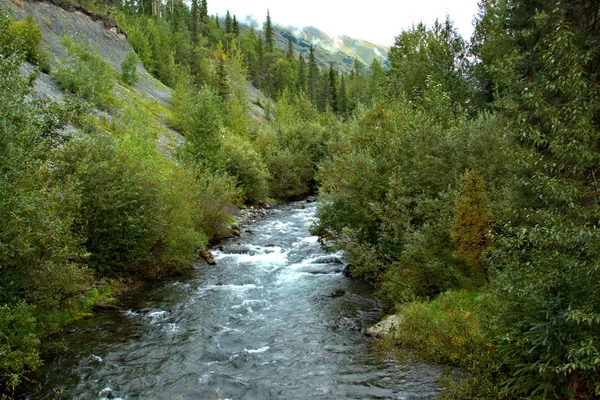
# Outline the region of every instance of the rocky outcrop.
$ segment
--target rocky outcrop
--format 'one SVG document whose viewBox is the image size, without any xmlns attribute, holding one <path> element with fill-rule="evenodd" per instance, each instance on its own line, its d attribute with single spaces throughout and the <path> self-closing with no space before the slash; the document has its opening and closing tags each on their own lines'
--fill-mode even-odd
<svg viewBox="0 0 600 400">
<path fill-rule="evenodd" d="M 365 331 L 366 335 L 379 338 L 390 337 L 396 337 L 399 330 L 403 322 L 403 317 L 396 314 L 392 314 L 387 317 L 376 324 L 370 327 Z"/>
</svg>

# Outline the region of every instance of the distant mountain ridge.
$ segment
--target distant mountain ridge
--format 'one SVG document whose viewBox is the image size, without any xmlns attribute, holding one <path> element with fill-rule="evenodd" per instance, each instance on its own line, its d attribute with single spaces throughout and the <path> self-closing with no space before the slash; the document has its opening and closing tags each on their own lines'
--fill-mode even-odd
<svg viewBox="0 0 600 400">
<path fill-rule="evenodd" d="M 357 59 L 366 66 L 370 66 L 374 59 L 379 60 L 383 65 L 387 65 L 387 57 L 390 48 L 364 40 L 346 36 L 333 37 L 314 27 L 308 27 L 300 28 L 275 26 L 275 34 L 276 46 L 285 50 L 288 45 L 288 36 L 291 35 L 291 39 L 296 53 L 301 53 L 305 59 L 308 59 L 310 45 L 312 42 L 314 49 L 317 62 L 321 67 L 329 67 L 331 64 L 341 72 L 348 73 L 352 70 L 354 64 L 354 60 Z"/>
</svg>

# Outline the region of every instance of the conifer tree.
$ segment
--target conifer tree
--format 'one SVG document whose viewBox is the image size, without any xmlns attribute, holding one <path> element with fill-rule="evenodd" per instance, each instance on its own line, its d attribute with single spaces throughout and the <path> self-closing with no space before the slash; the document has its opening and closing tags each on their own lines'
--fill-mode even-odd
<svg viewBox="0 0 600 400">
<path fill-rule="evenodd" d="M 208 16 L 207 1 L 208 0 L 203 0 L 201 1 L 200 12 L 200 20 L 203 22 L 205 22 Z"/>
<path fill-rule="evenodd" d="M 226 34 L 232 34 L 233 32 L 233 28 L 231 15 L 228 9 L 227 11 L 225 21 L 225 30 Z"/>
<path fill-rule="evenodd" d="M 266 21 L 264 25 L 265 39 L 265 48 L 267 53 L 272 53 L 274 49 L 274 32 L 270 16 L 269 9 L 267 12 L 267 16 Z"/>
<path fill-rule="evenodd" d="M 348 106 L 347 91 L 346 89 L 345 76 L 343 75 L 342 74 L 339 88 L 338 99 L 338 113 L 342 115 L 346 114 Z"/>
<path fill-rule="evenodd" d="M 336 72 L 332 64 L 330 64 L 329 75 L 329 94 L 328 103 L 332 110 L 336 113 L 338 112 L 338 98 L 336 78 Z"/>
<path fill-rule="evenodd" d="M 221 51 L 219 63 L 217 69 L 217 93 L 222 100 L 227 100 L 229 90 L 225 68 L 225 54 Z"/>
<path fill-rule="evenodd" d="M 233 32 L 235 36 L 239 36 L 240 34 L 240 29 L 239 24 L 237 20 L 235 14 L 233 17 Z"/>
<path fill-rule="evenodd" d="M 191 9 L 191 21 L 190 25 L 191 31 L 191 38 L 193 43 L 196 44 L 198 43 L 199 35 L 199 21 L 200 15 L 198 5 L 198 0 L 192 0 Z"/>
<path fill-rule="evenodd" d="M 265 62 L 263 41 L 261 35 L 258 35 L 257 48 L 256 47 L 257 57 L 257 64 L 255 69 L 255 73 L 254 82 L 258 89 L 263 87 L 264 66 Z"/>
<path fill-rule="evenodd" d="M 286 55 L 287 59 L 291 60 L 294 58 L 294 54 L 293 43 L 291 37 L 291 33 L 288 32 L 288 46 L 287 53 Z"/>
<path fill-rule="evenodd" d="M 310 48 L 308 68 L 308 92 L 309 96 L 313 103 L 317 104 L 316 103 L 317 98 L 316 93 L 318 77 L 318 68 L 315 57 L 313 44 L 311 44 Z"/>
<path fill-rule="evenodd" d="M 299 93 L 302 92 L 306 93 L 307 87 L 307 67 L 306 62 L 302 54 L 299 54 L 298 61 L 298 70 L 297 89 Z"/>
</svg>

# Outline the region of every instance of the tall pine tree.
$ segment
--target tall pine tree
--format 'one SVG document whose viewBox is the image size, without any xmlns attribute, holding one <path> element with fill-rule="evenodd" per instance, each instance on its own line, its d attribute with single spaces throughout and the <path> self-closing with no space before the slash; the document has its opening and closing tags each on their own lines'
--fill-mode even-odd
<svg viewBox="0 0 600 400">
<path fill-rule="evenodd" d="M 267 16 L 266 21 L 264 25 L 265 39 L 265 49 L 267 53 L 272 53 L 274 49 L 274 30 L 271 21 L 269 9 L 267 12 Z"/>
<path fill-rule="evenodd" d="M 308 93 L 311 100 L 316 105 L 317 86 L 318 80 L 318 67 L 315 56 L 314 52 L 314 48 L 312 44 L 310 46 L 309 58 L 308 71 Z"/>
<path fill-rule="evenodd" d="M 290 31 L 289 33 L 288 31 L 287 36 L 288 42 L 288 46 L 286 55 L 287 59 L 292 60 L 294 57 L 294 53 L 293 44 Z"/>
<path fill-rule="evenodd" d="M 301 92 L 306 93 L 307 87 L 307 67 L 306 62 L 302 54 L 299 54 L 298 61 L 298 70 L 297 89 L 299 93 Z"/>
</svg>

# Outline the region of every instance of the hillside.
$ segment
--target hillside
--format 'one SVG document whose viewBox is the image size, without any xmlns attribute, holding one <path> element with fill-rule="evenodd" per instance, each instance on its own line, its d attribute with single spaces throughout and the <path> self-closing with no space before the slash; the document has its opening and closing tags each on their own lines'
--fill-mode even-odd
<svg viewBox="0 0 600 400">
<path fill-rule="evenodd" d="M 331 64 L 343 73 L 350 73 L 353 67 L 355 58 L 366 66 L 370 66 L 374 59 L 380 61 L 382 65 L 386 64 L 389 49 L 384 46 L 348 36 L 332 37 L 320 30 L 314 27 L 294 28 L 296 27 L 276 27 L 275 31 L 276 35 L 277 47 L 287 50 L 288 40 L 290 34 L 295 51 L 302 54 L 306 60 L 309 54 L 310 43 L 314 45 L 316 60 L 320 67 L 327 67 Z"/>
</svg>

